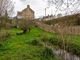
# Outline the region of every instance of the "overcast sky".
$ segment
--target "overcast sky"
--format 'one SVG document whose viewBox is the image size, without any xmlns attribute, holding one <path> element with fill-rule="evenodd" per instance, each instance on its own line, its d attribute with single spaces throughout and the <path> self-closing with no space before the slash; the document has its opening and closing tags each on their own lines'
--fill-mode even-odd
<svg viewBox="0 0 80 60">
<path fill-rule="evenodd" d="M 13 0 L 13 2 L 15 2 L 15 4 L 14 4 L 15 7 L 14 9 L 15 9 L 15 16 L 17 14 L 17 11 L 21 11 L 28 6 L 27 5 L 30 5 L 31 7 L 35 11 L 35 17 L 40 17 L 45 15 L 45 8 L 49 6 L 47 6 L 46 0 Z M 56 13 L 55 11 L 57 10 L 54 8 L 55 6 L 52 6 L 50 8 L 47 8 L 46 12 L 47 11 L 47 15 L 49 14 L 50 16 L 52 14 L 54 15 Z M 74 5 L 77 6 L 76 8 L 72 7 L 70 5 L 71 9 L 75 10 L 74 9 L 77 9 L 77 7 L 79 7 L 80 6 L 80 1 Z M 74 1 L 74 4 L 77 0 L 70 0 L 70 1 Z M 63 4 L 62 9 L 66 7 Z M 61 11 L 58 11 L 58 13 L 61 13 Z M 58 5 L 61 6 L 59 5 L 60 3 L 56 4 Z M 58 3 L 60 0 L 58 0 Z M 65 2 L 66 0 L 64 0 Z M 63 13 L 65 13 L 64 11 Z M 79 5 L 79 6 L 78 6 Z"/>
<path fill-rule="evenodd" d="M 22 11 L 25 7 L 26 9 L 27 5 L 31 5 L 30 6 L 35 12 L 35 16 L 36 18 L 40 17 L 45 16 L 45 8 L 48 7 L 47 2 L 46 1 L 48 0 L 13 0 L 13 2 L 15 2 L 14 6 L 15 6 L 14 10 L 15 8 L 15 16 L 17 13 L 17 11 Z M 52 6 L 46 9 L 46 15 L 50 15 L 53 14 L 54 16 L 55 12 L 54 10 L 55 10 L 54 6 Z"/>
<path fill-rule="evenodd" d="M 15 3 L 15 13 L 17 13 L 17 11 L 22 11 L 25 7 L 26 9 L 27 5 L 30 5 L 31 7 L 35 12 L 35 17 L 39 17 L 44 15 L 45 14 L 45 10 L 44 10 L 46 6 L 46 2 L 45 4 L 42 0 L 29 0 L 23 1 L 17 0 L 13 0 Z"/>
</svg>

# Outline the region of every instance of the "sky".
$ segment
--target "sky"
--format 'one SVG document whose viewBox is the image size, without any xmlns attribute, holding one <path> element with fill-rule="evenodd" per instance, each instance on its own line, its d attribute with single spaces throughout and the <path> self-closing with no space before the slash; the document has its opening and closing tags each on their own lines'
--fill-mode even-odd
<svg viewBox="0 0 80 60">
<path fill-rule="evenodd" d="M 59 5 L 61 0 L 57 0 L 58 2 L 56 5 L 57 6 L 54 6 L 54 5 L 49 7 L 48 9 L 48 5 L 46 1 L 47 0 L 11 0 L 15 3 L 14 6 L 14 11 L 15 11 L 14 15 L 16 15 L 18 11 L 21 11 L 27 7 L 27 5 L 31 5 L 30 6 L 35 12 L 35 17 L 38 18 L 44 16 L 45 16 L 45 7 L 46 9 L 46 15 L 50 15 L 53 14 L 53 16 L 56 12 L 56 11 L 55 7 L 58 6 L 61 6 Z M 77 0 L 69 0 L 74 2 L 72 3 L 74 4 L 69 6 L 71 8 L 68 8 L 72 11 L 73 10 L 77 11 L 75 9 L 78 9 L 77 8 L 78 7 L 80 6 L 80 0 L 78 3 Z M 66 8 L 66 7 L 63 3 L 63 5 L 61 9 L 63 10 L 64 9 L 66 10 L 65 11 L 60 11 L 58 8 L 59 12 L 58 10 L 57 14 L 62 13 L 64 14 L 65 12 L 66 11 L 68 10 L 64 8 Z M 64 0 L 65 2 L 67 1 L 65 0 Z M 75 7 L 76 5 L 77 7 L 75 8 Z M 73 5 L 74 5 L 74 7 L 73 8 Z"/>
<path fill-rule="evenodd" d="M 27 7 L 27 5 L 31 5 L 30 6 L 35 12 L 35 18 L 37 18 L 45 16 L 45 7 L 46 9 L 46 17 L 48 15 L 55 14 L 55 11 L 52 10 L 55 10 L 54 6 L 48 7 L 47 0 L 14 0 L 12 1 L 16 3 L 14 5 L 15 9 L 14 7 L 15 12 L 14 15 L 16 15 L 18 11 L 21 11 Z"/>
<path fill-rule="evenodd" d="M 31 5 L 30 6 L 35 12 L 35 17 L 38 17 L 36 18 L 43 16 L 44 16 L 45 12 L 46 2 L 45 4 L 43 0 L 29 0 L 23 1 L 17 0 L 13 0 L 13 2 L 15 2 L 14 6 L 15 6 L 14 10 L 15 8 L 15 13 L 16 15 L 17 11 L 22 11 L 25 7 L 26 9 L 27 5 Z"/>
</svg>

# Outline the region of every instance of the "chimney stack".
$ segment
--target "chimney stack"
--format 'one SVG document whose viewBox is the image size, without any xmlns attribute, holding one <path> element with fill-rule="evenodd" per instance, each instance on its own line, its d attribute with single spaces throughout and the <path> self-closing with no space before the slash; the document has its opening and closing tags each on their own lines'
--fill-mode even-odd
<svg viewBox="0 0 80 60">
<path fill-rule="evenodd" d="M 27 8 L 30 8 L 30 5 L 27 5 Z"/>
</svg>

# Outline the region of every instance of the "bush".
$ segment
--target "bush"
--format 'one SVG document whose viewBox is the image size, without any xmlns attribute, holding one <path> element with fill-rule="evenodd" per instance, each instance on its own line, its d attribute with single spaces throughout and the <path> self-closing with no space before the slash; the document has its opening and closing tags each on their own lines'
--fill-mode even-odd
<svg viewBox="0 0 80 60">
<path fill-rule="evenodd" d="M 52 49 L 51 49 L 47 47 L 45 47 L 45 48 L 42 52 L 42 56 L 46 58 L 50 57 L 54 57 L 54 55 Z"/>
<path fill-rule="evenodd" d="M 58 44 L 58 39 L 56 38 L 50 38 L 49 41 L 49 43 L 56 45 Z"/>
<path fill-rule="evenodd" d="M 32 40 L 31 44 L 33 45 L 40 46 L 42 45 L 41 41 L 39 39 L 36 39 Z"/>
<path fill-rule="evenodd" d="M 0 41 L 2 41 L 6 39 L 6 38 L 10 36 L 9 32 L 5 31 L 6 30 L 1 30 L 0 33 Z"/>
<path fill-rule="evenodd" d="M 49 40 L 49 38 L 45 36 L 44 35 L 41 39 L 41 41 L 46 42 L 50 41 Z"/>
<path fill-rule="evenodd" d="M 72 43 L 68 43 L 68 45 L 66 49 L 68 51 L 72 53 L 72 54 L 76 54 L 76 55 L 80 56 L 80 46 L 76 44 Z"/>
<path fill-rule="evenodd" d="M 0 49 L 3 45 L 2 42 L 1 44 L 0 42 Z"/>
</svg>

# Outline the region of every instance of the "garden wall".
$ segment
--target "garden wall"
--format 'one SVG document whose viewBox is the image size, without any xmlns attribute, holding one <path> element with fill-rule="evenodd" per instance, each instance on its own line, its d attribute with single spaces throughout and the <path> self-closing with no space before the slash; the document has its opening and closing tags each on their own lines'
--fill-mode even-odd
<svg viewBox="0 0 80 60">
<path fill-rule="evenodd" d="M 48 32 L 57 32 L 55 31 L 59 30 L 57 31 L 65 34 L 69 34 L 80 35 L 80 26 L 68 26 L 62 27 L 58 27 L 51 25 L 46 24 L 40 21 L 36 21 L 35 19 L 34 23 L 40 28 Z"/>
</svg>

